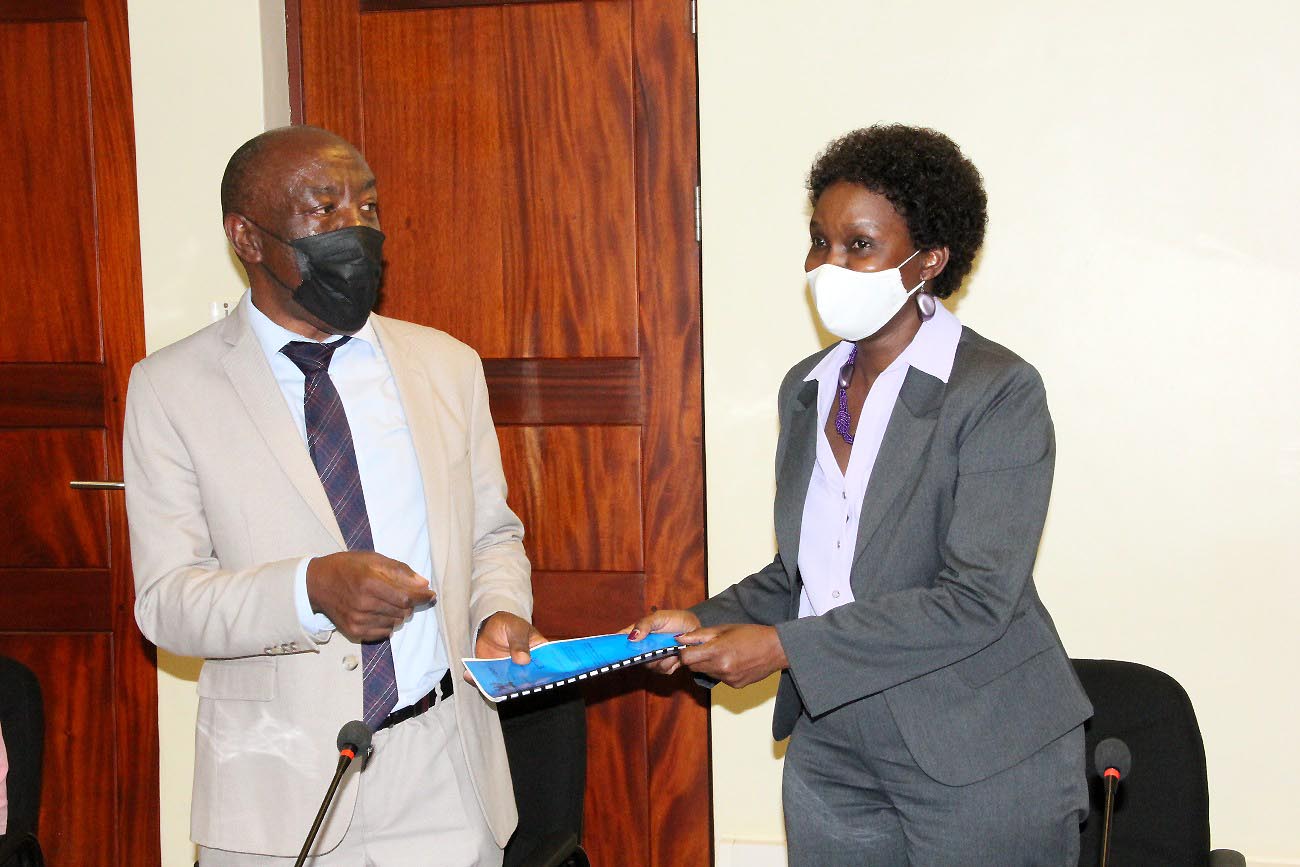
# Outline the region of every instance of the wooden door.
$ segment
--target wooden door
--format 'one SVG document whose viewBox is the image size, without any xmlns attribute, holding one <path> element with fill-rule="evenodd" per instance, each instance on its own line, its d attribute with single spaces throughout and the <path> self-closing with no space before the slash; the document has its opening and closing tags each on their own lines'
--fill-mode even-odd
<svg viewBox="0 0 1300 867">
<path fill-rule="evenodd" d="M 127 375 L 144 350 L 126 0 L 0 0 L 0 189 L 8 201 L 0 227 L 4 274 L 0 302 L 0 650 L 35 670 L 44 692 L 46 731 L 40 838 L 50 865 L 149 865 L 159 861 L 156 675 L 153 654 L 135 628 L 123 493 L 117 490 L 74 490 L 68 482 L 121 479 L 121 434 Z"/>
<path fill-rule="evenodd" d="M 599 0 L 595 2 L 415 2 L 411 0 L 290 0 L 290 50 L 296 119 L 335 130 L 359 145 L 379 178 L 388 267 L 381 313 L 443 328 L 483 355 L 513 504 L 525 522 L 539 628 L 554 638 L 614 631 L 653 606 L 684 607 L 705 597 L 699 258 L 695 222 L 697 139 L 695 50 L 689 0 Z M 652 682 L 640 671 L 597 683 L 588 693 L 589 744 L 586 843 L 596 865 L 693 867 L 711 863 L 707 698 L 686 680 Z"/>
</svg>

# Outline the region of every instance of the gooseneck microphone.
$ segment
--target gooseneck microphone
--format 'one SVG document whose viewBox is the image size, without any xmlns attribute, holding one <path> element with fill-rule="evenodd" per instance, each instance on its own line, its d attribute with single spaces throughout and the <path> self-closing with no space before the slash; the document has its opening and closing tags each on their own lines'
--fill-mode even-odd
<svg viewBox="0 0 1300 867">
<path fill-rule="evenodd" d="M 1102 777 L 1105 788 L 1105 803 L 1100 860 L 1101 867 L 1106 867 L 1109 851 L 1109 841 L 1114 798 L 1119 782 L 1128 776 L 1132 762 L 1130 750 L 1124 742 L 1117 738 L 1107 738 L 1097 744 L 1094 754 L 1094 762 L 1097 773 Z"/>
<path fill-rule="evenodd" d="M 345 771 L 357 756 L 364 756 L 370 749 L 373 732 L 364 722 L 353 720 L 343 725 L 338 734 L 336 742 L 339 753 L 337 768 L 322 803 L 296 861 L 293 867 L 302 867 L 327 812 Z"/>
</svg>

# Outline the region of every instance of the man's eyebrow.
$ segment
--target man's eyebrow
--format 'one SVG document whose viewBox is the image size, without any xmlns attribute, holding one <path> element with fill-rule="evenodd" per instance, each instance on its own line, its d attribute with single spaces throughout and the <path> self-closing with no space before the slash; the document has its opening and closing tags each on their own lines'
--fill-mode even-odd
<svg viewBox="0 0 1300 867">
<path fill-rule="evenodd" d="M 335 185 L 325 185 L 323 186 L 310 186 L 306 187 L 306 191 L 313 195 L 332 195 L 337 193 L 338 189 Z"/>
<path fill-rule="evenodd" d="M 368 191 L 374 189 L 377 185 L 377 179 L 372 176 L 362 185 L 362 191 Z"/>
</svg>

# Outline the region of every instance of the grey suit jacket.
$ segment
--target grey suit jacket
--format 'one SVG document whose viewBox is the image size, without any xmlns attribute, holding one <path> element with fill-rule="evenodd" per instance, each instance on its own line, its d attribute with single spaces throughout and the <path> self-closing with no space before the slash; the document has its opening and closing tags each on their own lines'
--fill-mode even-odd
<svg viewBox="0 0 1300 867">
<path fill-rule="evenodd" d="M 773 727 L 776 739 L 788 737 L 801 710 L 815 716 L 881 692 L 920 768 L 942 784 L 965 785 L 1010 767 L 1091 716 L 1091 708 L 1034 586 L 1032 570 L 1045 518 L 1053 475 L 1054 437 L 1042 382 L 1034 368 L 1011 352 L 965 328 L 948 383 L 910 368 L 890 419 L 864 501 L 850 580 L 856 601 L 816 617 L 798 619 L 801 580 L 797 569 L 803 508 L 815 460 L 818 383 L 803 380 L 829 349 L 809 357 L 790 370 L 780 387 L 775 520 L 778 554 L 769 565 L 693 609 L 705 625 L 739 622 L 775 625 L 789 661 L 778 691 Z"/>
<path fill-rule="evenodd" d="M 128 392 L 124 447 L 127 504 L 136 590 L 135 617 L 146 638 L 177 654 L 206 658 L 198 683 L 199 695 L 191 831 L 194 841 L 212 848 L 288 856 L 296 854 L 336 764 L 335 736 L 342 723 L 360 716 L 362 701 L 361 647 L 336 632 L 313 634 L 303 629 L 295 609 L 293 582 L 299 559 L 345 550 L 343 538 L 309 455 L 241 304 L 230 317 L 152 355 L 134 367 Z M 472 655 L 474 628 L 496 610 L 531 616 L 530 568 L 522 546 L 523 527 L 510 509 L 481 363 L 473 350 L 438 330 L 376 316 L 371 320 L 393 372 L 415 446 L 425 496 L 439 623 L 457 679 L 463 657 Z M 454 703 L 464 755 L 482 808 L 499 844 L 503 845 L 517 824 L 514 799 L 497 712 L 473 688 L 458 689 Z M 349 822 L 357 794 L 357 774 L 348 774 L 319 838 L 323 850 L 337 844 Z"/>
</svg>

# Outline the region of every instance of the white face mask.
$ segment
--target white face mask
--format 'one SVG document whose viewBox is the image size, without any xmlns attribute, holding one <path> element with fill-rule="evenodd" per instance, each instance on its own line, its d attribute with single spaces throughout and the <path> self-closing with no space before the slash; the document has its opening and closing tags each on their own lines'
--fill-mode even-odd
<svg viewBox="0 0 1300 867">
<path fill-rule="evenodd" d="M 854 342 L 874 334 L 882 328 L 914 293 L 924 285 L 924 279 L 909 291 L 905 289 L 900 269 L 919 253 L 919 249 L 895 268 L 871 272 L 859 272 L 828 263 L 807 272 L 807 280 L 812 291 L 819 316 L 828 331 L 844 340 Z"/>
</svg>

